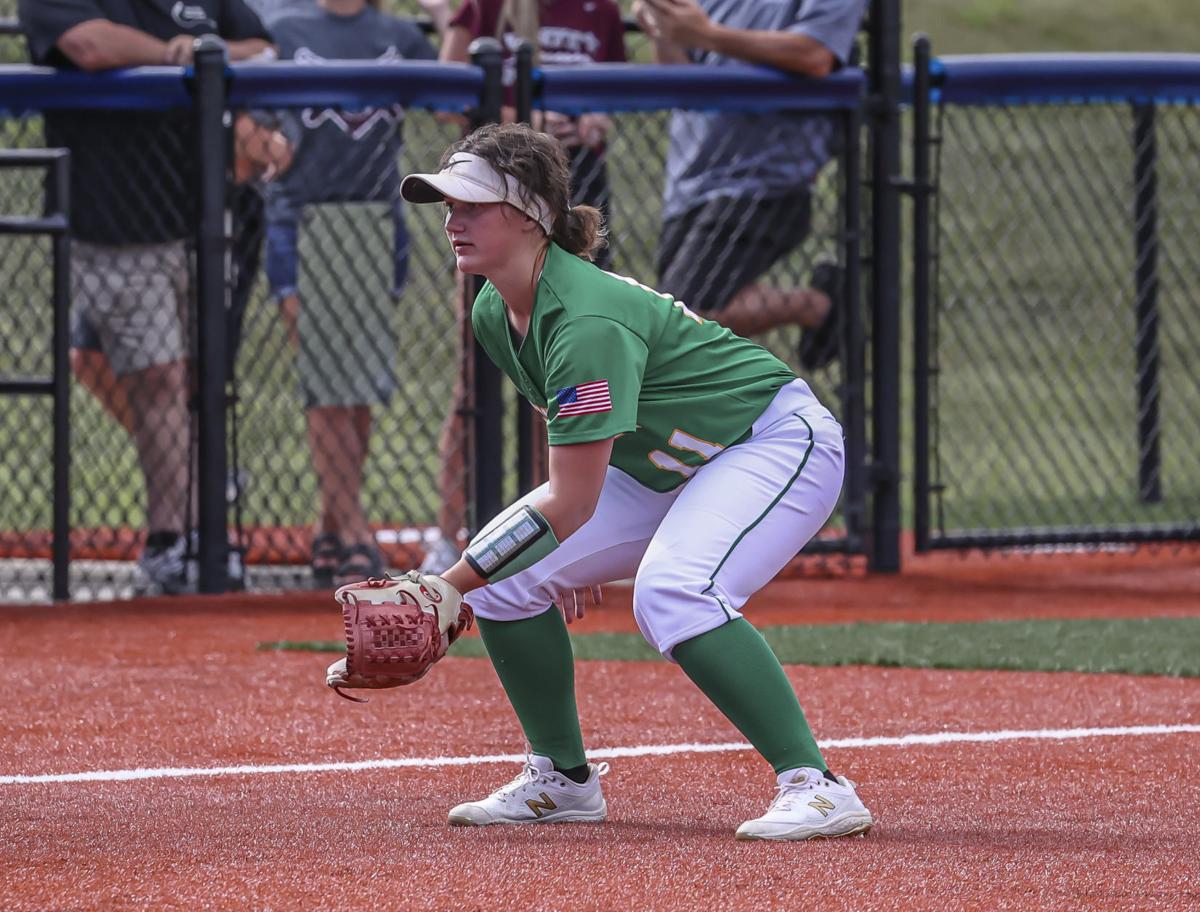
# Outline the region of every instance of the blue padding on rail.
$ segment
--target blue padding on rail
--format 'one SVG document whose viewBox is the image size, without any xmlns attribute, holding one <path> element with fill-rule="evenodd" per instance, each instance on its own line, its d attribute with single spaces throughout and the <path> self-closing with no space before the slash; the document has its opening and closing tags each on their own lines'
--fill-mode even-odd
<svg viewBox="0 0 1200 912">
<path fill-rule="evenodd" d="M 721 111 L 842 110 L 858 108 L 866 79 L 860 69 L 847 69 L 824 79 L 795 76 L 760 67 L 748 66 L 705 67 L 616 64 L 610 63 L 574 68 L 551 68 L 540 70 L 541 92 L 537 106 L 566 113 L 586 111 L 647 111 L 681 107 Z"/>
<path fill-rule="evenodd" d="M 1200 54 L 1007 54 L 1003 55 L 951 56 L 937 58 L 932 62 L 931 71 L 935 84 L 935 98 L 954 104 L 989 105 L 1056 104 L 1143 101 L 1173 103 L 1200 100 Z"/>
<path fill-rule="evenodd" d="M 191 102 L 185 78 L 189 71 L 179 67 L 148 67 L 99 73 L 59 71 L 52 68 L 27 66 L 0 66 L 0 111 L 16 116 L 49 109 L 74 108 L 93 108 L 139 110 L 162 110 L 190 106 Z"/>
<path fill-rule="evenodd" d="M 353 61 L 331 61 L 318 65 L 281 62 L 266 64 L 237 64 L 232 66 L 228 101 L 233 108 L 321 107 L 344 107 L 356 109 L 397 104 L 459 110 L 477 104 L 483 80 L 481 68 L 465 64 L 435 64 L 404 61 L 388 63 Z"/>
</svg>

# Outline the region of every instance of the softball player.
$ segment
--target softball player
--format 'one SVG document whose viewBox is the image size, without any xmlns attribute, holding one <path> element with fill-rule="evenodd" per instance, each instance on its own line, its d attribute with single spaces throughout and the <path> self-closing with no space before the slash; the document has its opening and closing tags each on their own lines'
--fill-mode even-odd
<svg viewBox="0 0 1200 912">
<path fill-rule="evenodd" d="M 401 194 L 412 203 L 445 203 L 445 230 L 461 271 L 488 279 L 472 308 L 472 328 L 485 350 L 548 421 L 549 479 L 486 526 L 444 577 L 473 606 L 487 650 L 530 745 L 531 756 L 521 775 L 484 799 L 459 805 L 448 814 L 451 825 L 603 820 L 608 812 L 599 781 L 608 765 L 587 763 L 576 709 L 572 653 L 565 623 L 583 614 L 584 597 L 605 582 L 634 577 L 634 614 L 645 639 L 688 675 L 775 769 L 779 792 L 766 814 L 741 825 L 737 838 L 794 840 L 865 833 L 873 820 L 849 781 L 830 773 L 777 657 L 739 611 L 749 597 L 773 578 L 827 520 L 839 496 L 844 460 L 841 426 L 786 365 L 764 349 L 689 311 L 684 304 L 626 277 L 604 272 L 589 262 L 604 238 L 598 211 L 568 204 L 569 167 L 557 142 L 520 124 L 485 126 L 447 149 L 438 173 L 407 176 Z"/>
</svg>

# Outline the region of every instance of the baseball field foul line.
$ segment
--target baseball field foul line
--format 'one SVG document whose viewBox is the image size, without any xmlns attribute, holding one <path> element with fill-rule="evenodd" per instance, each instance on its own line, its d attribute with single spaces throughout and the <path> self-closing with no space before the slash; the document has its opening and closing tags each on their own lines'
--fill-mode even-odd
<svg viewBox="0 0 1200 912">
<path fill-rule="evenodd" d="M 123 781 L 210 776 L 359 771 L 416 767 L 449 767 L 491 763 L 516 763 L 525 760 L 524 754 L 497 754 L 456 757 L 403 758 L 348 762 L 197 768 L 162 768 L 100 771 L 58 774 L 0 776 L 0 785 Z M 954 743 L 989 743 L 1018 740 L 1063 740 L 1106 737 L 1130 737 L 1200 733 L 1200 725 L 1181 724 L 1093 728 L 1023 730 L 1005 730 L 982 732 L 944 732 L 886 737 L 849 738 L 820 741 L 822 749 L 921 746 Z M 590 759 L 627 758 L 681 754 L 719 753 L 749 750 L 751 746 L 744 742 L 692 743 L 605 748 L 587 752 Z"/>
</svg>

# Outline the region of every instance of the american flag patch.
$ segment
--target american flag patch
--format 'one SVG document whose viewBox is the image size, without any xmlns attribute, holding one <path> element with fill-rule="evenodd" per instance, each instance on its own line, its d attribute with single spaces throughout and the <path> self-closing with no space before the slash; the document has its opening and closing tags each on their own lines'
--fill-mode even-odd
<svg viewBox="0 0 1200 912">
<path fill-rule="evenodd" d="M 560 389 L 556 392 L 556 400 L 559 406 L 556 418 L 606 412 L 613 410 L 608 381 L 598 380 Z"/>
</svg>

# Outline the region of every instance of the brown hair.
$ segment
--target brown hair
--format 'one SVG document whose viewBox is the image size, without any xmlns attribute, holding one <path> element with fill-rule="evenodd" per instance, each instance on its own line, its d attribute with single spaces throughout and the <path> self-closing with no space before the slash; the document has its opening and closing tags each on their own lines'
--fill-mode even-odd
<svg viewBox="0 0 1200 912">
<path fill-rule="evenodd" d="M 479 156 L 503 174 L 511 175 L 520 185 L 523 203 L 531 202 L 534 196 L 541 197 L 548 204 L 551 215 L 551 240 L 569 252 L 590 261 L 606 243 L 607 231 L 600 211 L 592 206 L 570 206 L 570 170 L 567 155 L 557 140 L 524 124 L 489 124 L 479 128 L 449 147 L 443 155 L 438 169 L 445 168 L 454 153 L 464 152 Z"/>
<path fill-rule="evenodd" d="M 497 23 L 496 37 L 502 41 L 506 32 L 511 31 L 517 38 L 529 41 L 533 48 L 533 66 L 540 66 L 540 45 L 539 41 L 541 0 L 503 0 Z"/>
</svg>

